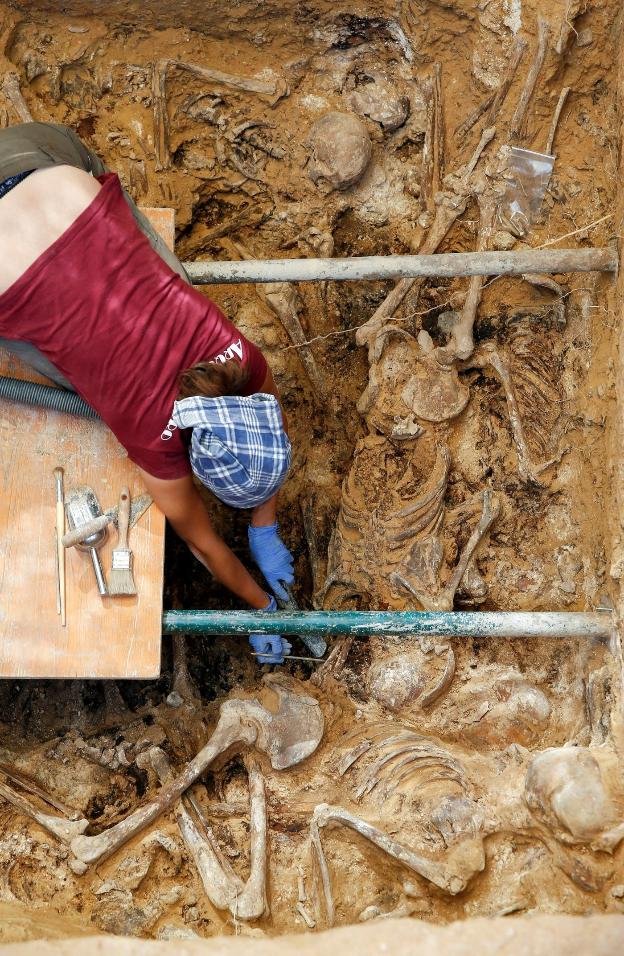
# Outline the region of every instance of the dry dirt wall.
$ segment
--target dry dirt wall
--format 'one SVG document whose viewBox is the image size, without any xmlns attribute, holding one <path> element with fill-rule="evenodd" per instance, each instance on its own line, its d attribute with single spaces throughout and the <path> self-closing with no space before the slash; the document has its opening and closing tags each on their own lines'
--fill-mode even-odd
<svg viewBox="0 0 624 956">
<path fill-rule="evenodd" d="M 255 941 L 252 945 L 253 956 L 285 956 L 296 952 L 304 956 L 331 956 L 338 947 L 347 952 L 357 952 L 363 956 L 376 956 L 385 952 L 391 956 L 413 956 L 415 951 L 421 956 L 472 956 L 476 951 L 481 956 L 565 956 L 573 952 L 586 953 L 595 956 L 616 956 L 621 950 L 624 937 L 624 916 L 586 917 L 539 916 L 518 921 L 476 919 L 443 927 L 406 920 L 392 920 L 371 925 L 338 929 L 306 939 L 289 937 L 268 941 Z M 159 943 L 98 937 L 89 939 L 16 944 L 2 947 L 3 956 L 166 956 L 175 950 L 176 956 L 248 956 L 251 947 L 248 938 L 194 942 Z"/>
<path fill-rule="evenodd" d="M 258 739 L 209 769 L 193 792 L 194 805 L 179 805 L 102 861 L 87 866 L 83 845 L 54 837 L 12 804 L 0 805 L 0 902 L 35 913 L 28 936 L 45 936 L 45 921 L 63 913 L 98 932 L 177 941 L 240 934 L 271 937 L 363 922 L 356 935 L 437 934 L 428 924 L 504 915 L 502 946 L 521 940 L 527 914 L 618 914 L 624 910 L 624 801 L 621 651 L 579 641 L 409 640 L 339 640 L 322 666 L 289 663 L 292 680 L 268 681 L 240 641 L 165 644 L 161 680 L 142 684 L 4 682 L 0 687 L 0 760 L 76 811 L 90 835 L 105 833 L 156 792 L 164 760 L 180 771 L 217 728 L 283 715 L 273 749 Z M 176 208 L 178 254 L 182 259 L 338 255 L 507 248 L 615 245 L 621 232 L 619 65 L 620 3 L 446 0 L 367 5 L 267 3 L 211 4 L 0 4 L 0 125 L 32 117 L 69 124 L 117 172 L 137 203 Z M 621 300 L 607 275 L 581 274 L 416 283 L 400 297 L 391 282 L 213 288 L 209 293 L 268 356 L 285 401 L 294 443 L 294 468 L 281 500 L 280 527 L 295 557 L 299 603 L 324 608 L 587 610 L 618 601 L 622 578 L 622 384 L 618 354 Z M 552 130 L 555 166 L 542 202 L 530 224 L 513 217 L 506 202 L 510 144 L 544 151 Z M 230 602 L 173 537 L 167 542 L 167 607 L 230 607 Z M 247 562 L 245 520 L 210 502 L 216 525 Z M 6 918 L 0 940 L 25 938 Z"/>
</svg>

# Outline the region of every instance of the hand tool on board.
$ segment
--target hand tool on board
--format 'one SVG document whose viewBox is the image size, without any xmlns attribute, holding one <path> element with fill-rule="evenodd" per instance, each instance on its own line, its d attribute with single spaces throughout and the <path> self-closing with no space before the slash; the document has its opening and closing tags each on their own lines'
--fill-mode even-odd
<svg viewBox="0 0 624 956">
<path fill-rule="evenodd" d="M 73 489 L 66 498 L 65 507 L 70 531 L 90 522 L 93 518 L 100 517 L 102 513 L 98 500 L 94 492 L 89 486 L 83 485 Z M 97 550 L 102 546 L 107 537 L 107 528 L 105 527 L 76 543 L 76 549 L 90 553 L 100 595 L 106 596 L 108 591 Z"/>
<path fill-rule="evenodd" d="M 314 657 L 315 660 L 321 660 L 327 649 L 327 643 L 323 638 L 317 635 L 309 634 L 299 634 L 298 636 Z M 276 600 L 281 609 L 292 611 L 301 610 L 293 595 L 292 591 L 288 586 L 284 585 L 284 589 L 288 595 L 288 600 L 284 601 L 278 598 Z"/>
<path fill-rule="evenodd" d="M 61 618 L 61 625 L 66 627 L 66 592 L 65 569 L 65 555 L 62 540 L 65 530 L 65 519 L 63 477 L 63 467 L 54 468 L 54 473 L 56 492 L 56 552 L 57 574 L 57 608 Z"/>
<path fill-rule="evenodd" d="M 65 548 L 73 547 L 85 537 L 95 533 L 111 523 L 117 526 L 118 520 L 118 506 L 108 509 L 102 514 L 83 525 L 63 535 L 62 543 Z M 151 505 L 152 499 L 147 493 L 131 499 L 129 529 L 133 528 L 138 521 Z"/>
<path fill-rule="evenodd" d="M 132 569 L 132 553 L 128 545 L 128 532 L 130 513 L 130 493 L 128 487 L 123 487 L 120 496 L 118 511 L 118 540 L 116 548 L 112 551 L 112 564 L 108 583 L 110 596 L 133 595 L 137 594 Z"/>
</svg>

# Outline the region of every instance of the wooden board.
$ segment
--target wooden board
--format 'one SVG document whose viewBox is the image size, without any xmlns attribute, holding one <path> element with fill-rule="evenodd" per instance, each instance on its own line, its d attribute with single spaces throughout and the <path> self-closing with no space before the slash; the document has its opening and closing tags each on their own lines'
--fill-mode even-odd
<svg viewBox="0 0 624 956">
<path fill-rule="evenodd" d="M 105 425 L 0 399 L 0 678 L 152 678 L 160 674 L 162 595 L 164 560 L 164 517 L 154 503 L 130 532 L 137 596 L 121 598 L 99 597 L 90 555 L 70 548 L 66 553 L 67 593 L 67 626 L 62 628 L 56 607 L 55 508 L 54 468 L 60 465 L 65 469 L 65 492 L 81 483 L 92 486 L 103 510 L 117 504 L 122 485 L 128 484 L 133 497 L 144 491 L 136 468 Z M 0 374 L 50 383 L 0 349 Z M 106 577 L 111 567 L 111 553 L 118 536 L 113 526 L 99 554 Z M 161 210 L 167 223 L 173 220 L 173 210 Z M 164 238 L 172 241 L 172 229 L 163 229 Z M 155 216 L 155 229 L 162 225 Z"/>
</svg>

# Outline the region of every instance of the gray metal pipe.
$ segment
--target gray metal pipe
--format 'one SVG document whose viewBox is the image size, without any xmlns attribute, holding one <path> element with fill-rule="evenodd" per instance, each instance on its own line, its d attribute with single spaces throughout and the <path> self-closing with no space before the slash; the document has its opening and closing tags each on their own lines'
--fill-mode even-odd
<svg viewBox="0 0 624 956">
<path fill-rule="evenodd" d="M 617 253 L 608 248 L 585 249 L 547 249 L 415 255 L 372 256 L 340 258 L 255 260 L 235 261 L 200 261 L 183 263 L 186 271 L 194 284 L 216 284 L 364 280 L 380 280 L 425 277 L 451 277 L 481 275 L 520 275 L 526 273 L 616 272 L 618 265 Z"/>
<path fill-rule="evenodd" d="M 345 635 L 366 636 L 385 635 L 506 638 L 574 638 L 606 640 L 610 638 L 613 626 L 611 613 L 605 612 L 489 612 L 341 611 L 282 611 L 270 613 L 248 611 L 172 610 L 163 614 L 163 632 L 173 634 L 231 635 L 252 633 Z"/>
</svg>

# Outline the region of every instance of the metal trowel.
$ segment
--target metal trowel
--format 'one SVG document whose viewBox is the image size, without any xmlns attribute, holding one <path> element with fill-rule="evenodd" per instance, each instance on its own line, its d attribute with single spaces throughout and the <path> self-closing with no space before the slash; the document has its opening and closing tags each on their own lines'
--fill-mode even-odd
<svg viewBox="0 0 624 956">
<path fill-rule="evenodd" d="M 305 635 L 301 634 L 297 635 L 316 659 L 321 659 L 327 651 L 327 643 L 323 638 L 317 635 Z M 297 611 L 301 610 L 290 588 L 282 583 L 284 589 L 288 595 L 288 600 L 284 601 L 279 598 L 276 598 L 278 605 L 282 610 L 291 611 Z"/>
</svg>

